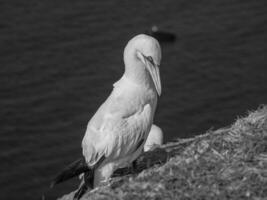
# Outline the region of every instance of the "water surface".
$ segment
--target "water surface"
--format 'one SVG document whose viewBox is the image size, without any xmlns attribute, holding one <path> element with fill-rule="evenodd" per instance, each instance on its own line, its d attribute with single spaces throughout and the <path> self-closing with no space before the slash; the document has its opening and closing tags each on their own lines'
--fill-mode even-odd
<svg viewBox="0 0 267 200">
<path fill-rule="evenodd" d="M 255 109 L 267 101 L 266 47 L 267 35 L 267 1 L 231 0 L 172 1 L 168 0 L 160 3 L 156 1 L 144 1 L 140 2 L 111 0 L 107 2 L 82 0 L 74 1 L 50 1 L 28 0 L 23 2 L 6 0 L 0 3 L 0 103 L 1 107 L 0 116 L 1 129 L 0 140 L 1 151 L 0 180 L 0 198 L 5 200 L 26 199 L 39 199 L 44 192 L 48 199 L 53 199 L 74 189 L 78 183 L 74 181 L 62 185 L 51 191 L 48 188 L 49 182 L 57 171 L 81 155 L 81 142 L 88 121 L 112 89 L 112 85 L 123 73 L 122 51 L 127 41 L 136 34 L 143 33 L 155 23 L 162 29 L 176 33 L 178 38 L 175 44 L 162 44 L 163 54 L 161 73 L 163 92 L 154 122 L 165 131 L 165 141 L 180 137 L 188 137 L 202 133 L 211 128 L 218 128 L 232 123 L 238 116 L 246 114 L 247 110 Z"/>
</svg>

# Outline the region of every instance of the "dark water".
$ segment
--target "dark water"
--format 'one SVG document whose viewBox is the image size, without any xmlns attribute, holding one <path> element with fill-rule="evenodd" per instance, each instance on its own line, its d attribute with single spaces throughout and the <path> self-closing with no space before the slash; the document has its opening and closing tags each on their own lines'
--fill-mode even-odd
<svg viewBox="0 0 267 200">
<path fill-rule="evenodd" d="M 0 103 L 1 107 L 0 116 L 1 125 L 0 146 L 0 199 L 6 200 L 23 199 L 39 199 L 44 192 L 49 200 L 75 189 L 77 182 L 73 181 L 62 185 L 51 191 L 47 189 L 49 182 L 55 173 L 68 163 L 77 158 L 81 153 L 80 145 L 87 122 L 112 89 L 112 85 L 123 73 L 122 51 L 127 41 L 136 34 L 144 32 L 155 23 L 163 29 L 177 33 L 178 41 L 173 44 L 162 44 L 163 56 L 161 71 L 163 93 L 155 121 L 165 132 L 167 141 L 177 137 L 187 137 L 204 132 L 212 127 L 216 128 L 227 125 L 235 120 L 238 115 L 243 115 L 250 109 L 256 109 L 260 104 L 267 103 L 267 62 L 266 58 L 267 24 L 267 4 L 265 0 L 252 1 L 248 0 L 197 0 L 187 1 L 183 0 L 173 1 L 168 0 L 160 3 L 156 1 L 122 1 L 114 0 L 105 2 L 84 0 L 72 1 L 61 0 L 53 1 L 28 0 L 24 1 L 0 1 Z"/>
</svg>

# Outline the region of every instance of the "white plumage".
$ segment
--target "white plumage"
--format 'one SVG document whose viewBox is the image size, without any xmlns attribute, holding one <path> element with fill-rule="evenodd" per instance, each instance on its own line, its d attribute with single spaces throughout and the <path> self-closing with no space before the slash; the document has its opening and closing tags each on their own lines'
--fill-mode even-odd
<svg viewBox="0 0 267 200">
<path fill-rule="evenodd" d="M 142 151 L 150 129 L 152 125 L 158 97 L 161 93 L 161 85 L 159 71 L 159 66 L 161 59 L 161 51 L 159 43 L 152 37 L 143 34 L 137 36 L 130 40 L 125 48 L 124 53 L 125 72 L 120 80 L 115 83 L 112 92 L 105 102 L 99 108 L 88 124 L 86 132 L 82 142 L 83 154 L 85 158 L 87 165 L 91 167 L 97 164 L 97 167 L 94 172 L 94 187 L 108 180 L 114 171 L 119 168 L 127 166 L 139 156 Z"/>
<path fill-rule="evenodd" d="M 162 129 L 154 124 L 153 124 L 149 133 L 146 141 L 144 147 L 144 151 L 147 152 L 145 151 L 150 151 L 159 146 L 163 144 L 163 133 Z"/>
</svg>

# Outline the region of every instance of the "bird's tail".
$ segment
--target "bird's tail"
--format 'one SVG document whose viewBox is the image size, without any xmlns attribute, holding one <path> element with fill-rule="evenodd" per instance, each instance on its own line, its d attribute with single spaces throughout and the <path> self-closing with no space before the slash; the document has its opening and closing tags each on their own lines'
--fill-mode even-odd
<svg viewBox="0 0 267 200">
<path fill-rule="evenodd" d="M 52 182 L 50 186 L 52 188 L 57 184 L 63 182 L 81 174 L 82 173 L 89 172 L 91 170 L 86 163 L 85 159 L 84 158 L 80 158 L 82 159 L 79 159 L 70 164 L 59 173 Z"/>
</svg>

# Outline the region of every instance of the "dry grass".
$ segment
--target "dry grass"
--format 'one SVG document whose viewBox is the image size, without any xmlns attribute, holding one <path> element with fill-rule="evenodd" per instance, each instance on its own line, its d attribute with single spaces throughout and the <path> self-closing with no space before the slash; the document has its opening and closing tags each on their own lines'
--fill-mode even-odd
<svg viewBox="0 0 267 200">
<path fill-rule="evenodd" d="M 109 185 L 88 193 L 84 195 L 83 200 L 94 199 L 129 199 L 133 200 L 150 199 L 188 199 L 186 200 L 215 199 L 243 199 L 253 199 L 257 200 L 266 199 L 267 195 L 267 107 L 261 107 L 257 111 L 250 113 L 247 117 L 238 119 L 232 126 L 214 131 L 210 131 L 203 135 L 191 139 L 183 140 L 170 144 L 165 145 L 162 149 L 167 153 L 168 158 L 166 163 L 159 164 L 134 175 L 129 175 L 114 179 Z M 72 199 L 72 193 L 63 197 L 62 200 Z"/>
</svg>

